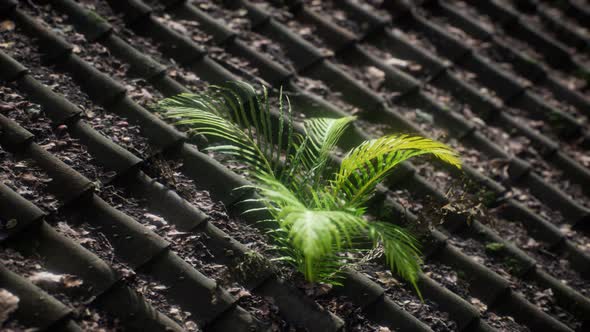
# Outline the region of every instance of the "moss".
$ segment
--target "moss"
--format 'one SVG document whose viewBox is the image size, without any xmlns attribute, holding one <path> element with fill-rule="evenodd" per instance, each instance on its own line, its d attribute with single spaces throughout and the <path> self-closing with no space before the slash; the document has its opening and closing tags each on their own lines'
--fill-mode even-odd
<svg viewBox="0 0 590 332">
<path fill-rule="evenodd" d="M 549 123 L 551 127 L 555 128 L 558 132 L 567 131 L 569 127 L 568 123 L 562 115 L 558 113 L 552 112 L 548 115 L 548 123 Z"/>
<path fill-rule="evenodd" d="M 520 53 L 520 58 L 524 61 L 531 65 L 539 66 L 537 65 L 539 65 L 538 61 L 534 58 L 526 54 L 522 53 Z"/>
<path fill-rule="evenodd" d="M 478 192 L 482 190 L 481 188 L 482 188 L 481 184 L 469 178 L 465 178 L 464 180 L 463 187 L 465 191 L 470 192 Z"/>
<path fill-rule="evenodd" d="M 87 14 L 88 18 L 93 21 L 99 23 L 108 23 L 108 21 L 104 18 L 95 12 L 93 11 L 88 11 Z"/>
<path fill-rule="evenodd" d="M 486 244 L 485 248 L 486 248 L 487 251 L 496 253 L 504 249 L 504 247 L 505 247 L 503 243 L 493 242 Z"/>
<path fill-rule="evenodd" d="M 247 251 L 244 255 L 236 259 L 235 263 L 232 269 L 232 273 L 234 273 L 238 279 L 244 281 L 252 278 L 252 276 L 262 275 L 266 273 L 270 270 L 274 269 L 270 262 L 260 254 L 254 251 Z"/>
<path fill-rule="evenodd" d="M 527 267 L 523 266 L 522 262 L 514 258 L 507 258 L 505 261 L 505 265 L 511 273 L 512 274 L 516 275 L 520 275 L 524 273 L 526 268 Z"/>
<path fill-rule="evenodd" d="M 485 189 L 481 189 L 479 195 L 480 199 L 484 206 L 488 207 L 494 205 L 497 199 L 496 193 L 490 190 Z"/>
<path fill-rule="evenodd" d="M 467 280 L 466 275 L 466 274 L 463 270 L 459 269 L 456 271 L 457 277 L 457 278 L 465 281 Z"/>
<path fill-rule="evenodd" d="M 582 69 L 577 69 L 574 74 L 579 78 L 586 81 L 587 84 L 590 84 L 590 72 L 586 70 Z"/>
</svg>

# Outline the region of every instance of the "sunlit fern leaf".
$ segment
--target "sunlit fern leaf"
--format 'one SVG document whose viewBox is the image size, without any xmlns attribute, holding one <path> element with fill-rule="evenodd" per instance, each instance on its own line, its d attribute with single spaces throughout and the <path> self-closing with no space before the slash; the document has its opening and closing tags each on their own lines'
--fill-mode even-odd
<svg viewBox="0 0 590 332">
<path fill-rule="evenodd" d="M 460 167 L 461 163 L 455 151 L 446 145 L 428 138 L 404 135 L 392 135 L 366 141 L 351 150 L 343 159 L 332 185 L 332 191 L 334 195 L 342 195 L 346 202 L 346 206 L 360 206 L 367 202 L 376 189 L 377 185 L 385 179 L 398 164 L 412 157 L 427 154 L 431 154 L 452 165 Z"/>
<path fill-rule="evenodd" d="M 352 239 L 357 237 L 365 231 L 367 223 L 362 217 L 345 211 L 317 210 L 311 209 L 302 203 L 290 189 L 269 175 L 260 175 L 256 186 L 271 212 L 278 222 L 280 227 L 291 246 L 301 254 L 300 262 L 306 279 L 316 282 L 324 265 L 328 263 L 325 259 L 333 256 L 344 248 L 350 248 L 354 245 Z M 323 197 L 318 197 L 317 200 L 330 199 Z M 324 205 L 323 202 L 316 205 Z M 324 203 L 331 206 L 331 203 Z"/>
<path fill-rule="evenodd" d="M 282 209 L 278 216 L 281 228 L 287 230 L 291 244 L 303 253 L 304 272 L 305 278 L 311 281 L 315 281 L 317 273 L 314 270 L 314 266 L 325 257 L 331 256 L 346 247 L 351 247 L 353 238 L 365 229 L 366 223 L 361 217 L 352 215 L 343 211 L 335 211 L 313 210 L 302 208 L 287 207 Z"/>
</svg>

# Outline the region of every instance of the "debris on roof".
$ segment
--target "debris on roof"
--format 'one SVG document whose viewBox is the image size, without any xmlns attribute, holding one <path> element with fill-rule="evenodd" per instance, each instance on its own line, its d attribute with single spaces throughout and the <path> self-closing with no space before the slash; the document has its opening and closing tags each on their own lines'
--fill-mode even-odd
<svg viewBox="0 0 590 332">
<path fill-rule="evenodd" d="M 248 0 L 226 1 L 180 0 L 82 0 L 26 1 L 0 0 L 0 283 L 0 325 L 7 330 L 114 330 L 431 331 L 581 331 L 590 329 L 590 6 L 589 1 L 437 0 L 414 1 L 348 0 Z M 393 132 L 413 133 L 441 140 L 459 151 L 465 164 L 462 172 L 434 164 L 405 162 L 391 179 L 370 212 L 392 222 L 417 224 L 426 260 L 418 283 L 425 301 L 382 263 L 373 260 L 347 272 L 342 286 L 310 284 L 272 260 L 270 245 L 252 215 L 242 215 L 244 194 L 234 190 L 246 181 L 213 155 L 199 150 L 205 143 L 165 123 L 152 109 L 160 99 L 230 80 L 243 80 L 277 89 L 282 85 L 290 97 L 297 117 L 355 115 L 359 118 L 347 144 Z"/>
</svg>

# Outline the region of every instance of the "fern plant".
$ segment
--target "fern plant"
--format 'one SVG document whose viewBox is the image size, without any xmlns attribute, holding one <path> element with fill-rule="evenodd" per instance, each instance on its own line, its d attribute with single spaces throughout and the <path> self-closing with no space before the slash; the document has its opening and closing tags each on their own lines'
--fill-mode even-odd
<svg viewBox="0 0 590 332">
<path fill-rule="evenodd" d="M 457 153 L 444 144 L 426 138 L 403 135 L 392 135 L 366 141 L 349 151 L 337 166 L 332 155 L 339 140 L 355 117 L 333 118 L 311 118 L 303 121 L 302 130 L 296 131 L 289 99 L 280 91 L 276 107 L 271 107 L 266 88 L 259 95 L 252 86 L 243 82 L 230 82 L 223 86 L 210 86 L 207 91 L 196 94 L 182 94 L 163 100 L 159 104 L 162 115 L 192 132 L 217 141 L 206 149 L 230 156 L 231 160 L 247 166 L 247 175 L 258 194 L 255 201 L 260 202 L 272 217 L 273 226 L 268 229 L 281 253 L 280 259 L 293 264 L 309 282 L 337 283 L 342 270 L 359 259 L 364 251 L 377 248 L 381 250 L 388 266 L 396 273 L 416 287 L 421 261 L 417 240 L 404 229 L 389 222 L 369 221 L 365 218 L 366 205 L 380 183 L 403 161 L 419 155 L 431 154 L 448 163 L 460 167 Z"/>
</svg>

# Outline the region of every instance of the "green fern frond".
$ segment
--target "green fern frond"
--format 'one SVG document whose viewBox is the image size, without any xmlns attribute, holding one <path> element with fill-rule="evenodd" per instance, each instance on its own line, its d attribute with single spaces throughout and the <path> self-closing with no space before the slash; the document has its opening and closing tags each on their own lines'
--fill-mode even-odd
<svg viewBox="0 0 590 332">
<path fill-rule="evenodd" d="M 332 194 L 341 195 L 346 200 L 346 205 L 354 207 L 362 205 L 368 201 L 379 183 L 383 181 L 399 163 L 416 156 L 427 154 L 431 154 L 450 164 L 460 168 L 461 164 L 456 152 L 444 144 L 427 138 L 404 135 L 392 135 L 366 141 L 351 150 L 343 159 L 338 172 L 332 184 Z"/>
<path fill-rule="evenodd" d="M 209 148 L 233 157 L 249 165 L 251 169 L 260 170 L 266 173 L 272 173 L 278 168 L 279 161 L 272 156 L 280 154 L 272 139 L 272 127 L 270 123 L 270 110 L 260 108 L 261 101 L 252 86 L 242 82 L 228 82 L 229 87 L 217 86 L 211 86 L 209 91 L 197 94 L 185 93 L 159 101 L 159 108 L 164 118 L 173 120 L 175 125 L 184 125 L 190 127 L 189 132 L 217 138 L 230 144 Z"/>
<path fill-rule="evenodd" d="M 337 119 L 327 118 L 312 118 L 304 122 L 305 134 L 310 137 L 310 141 L 305 152 L 308 157 L 308 172 L 307 176 L 314 178 L 315 188 L 323 185 L 322 179 L 324 169 L 333 150 L 350 123 L 356 119 L 355 117 L 345 117 Z"/>
<path fill-rule="evenodd" d="M 461 164 L 456 152 L 444 144 L 426 138 L 403 135 L 384 137 L 363 142 L 347 154 L 334 174 L 328 172 L 332 154 L 338 142 L 355 118 L 347 117 L 338 119 L 316 118 L 305 120 L 301 132 L 296 132 L 290 102 L 280 89 L 278 109 L 273 111 L 265 87 L 259 95 L 252 86 L 243 82 L 230 82 L 223 86 L 211 86 L 207 92 L 196 94 L 183 94 L 160 101 L 162 115 L 175 123 L 189 128 L 189 132 L 197 133 L 222 143 L 209 146 L 209 150 L 222 153 L 249 167 L 249 175 L 258 196 L 243 202 L 261 205 L 246 211 L 253 213 L 264 209 L 272 216 L 272 226 L 267 232 L 274 240 L 274 249 L 281 253 L 280 260 L 291 264 L 304 275 L 308 281 L 320 281 L 336 284 L 340 282 L 341 272 L 358 259 L 359 244 L 373 242 L 373 248 L 382 248 L 386 263 L 392 270 L 416 287 L 421 261 L 417 241 L 402 228 L 389 223 L 368 221 L 364 218 L 365 204 L 377 187 L 398 164 L 414 156 L 429 154 L 459 168 Z"/>
<path fill-rule="evenodd" d="M 414 287 L 419 295 L 420 293 L 417 284 L 418 275 L 420 271 L 420 266 L 422 262 L 420 255 L 420 251 L 418 241 L 404 229 L 394 224 L 383 222 L 370 222 L 368 226 L 369 236 L 373 241 L 375 246 L 381 244 L 383 247 L 383 251 L 387 265 L 395 272 L 404 279 L 410 282 Z"/>
<path fill-rule="evenodd" d="M 209 147 L 208 149 L 217 151 L 231 156 L 245 163 L 255 169 L 263 170 L 265 172 L 272 172 L 273 168 L 253 136 L 245 131 L 236 124 L 214 113 L 204 109 L 194 108 L 187 108 L 186 104 L 178 106 L 171 107 L 169 102 L 161 102 L 160 106 L 166 110 L 163 114 L 165 118 L 174 119 L 174 124 L 179 125 L 186 125 L 191 128 L 188 132 L 201 134 L 210 137 L 216 137 L 230 144 Z M 195 105 L 204 97 L 197 95 L 181 95 L 182 101 L 189 100 L 191 104 Z M 175 99 L 170 102 L 177 102 L 181 99 Z"/>
<path fill-rule="evenodd" d="M 342 250 L 346 246 L 352 246 L 352 238 L 359 234 L 366 226 L 366 222 L 361 218 L 342 211 L 317 211 L 306 209 L 287 207 L 282 210 L 278 217 L 281 228 L 286 229 L 291 243 L 294 247 L 303 253 L 303 259 L 305 267 L 304 275 L 309 281 L 314 281 L 317 274 L 314 270 L 314 265 L 324 258 Z"/>
</svg>

